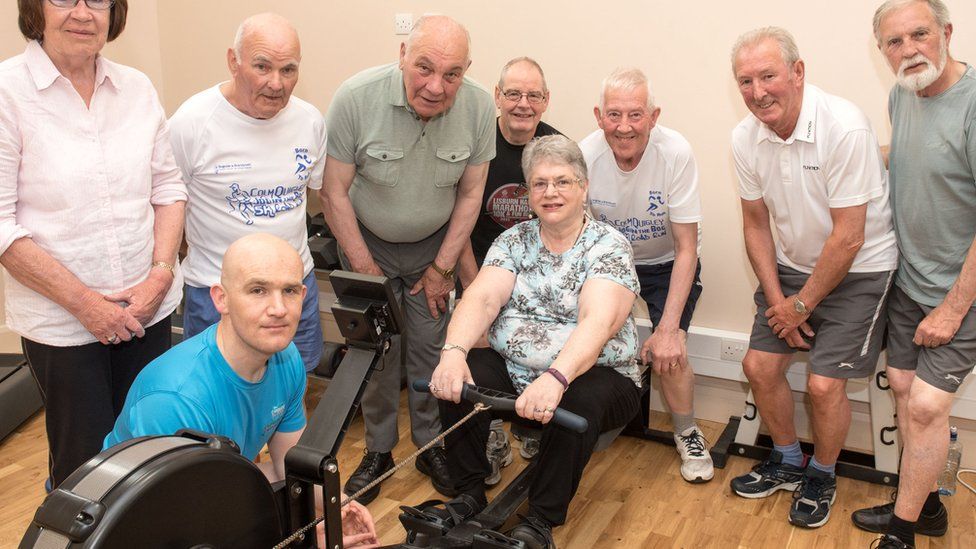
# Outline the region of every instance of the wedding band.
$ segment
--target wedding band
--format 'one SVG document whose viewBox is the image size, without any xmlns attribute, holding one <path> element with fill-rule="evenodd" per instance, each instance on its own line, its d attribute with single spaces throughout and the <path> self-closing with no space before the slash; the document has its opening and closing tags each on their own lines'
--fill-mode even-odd
<svg viewBox="0 0 976 549">
<path fill-rule="evenodd" d="M 432 384 L 429 384 L 429 388 L 432 393 L 435 393 L 439 391 L 439 389 L 436 385 Z"/>
<path fill-rule="evenodd" d="M 118 342 L 118 338 L 117 334 L 113 334 L 110 338 L 106 339 L 109 344 L 114 344 Z"/>
<path fill-rule="evenodd" d="M 554 409 L 552 408 L 546 408 L 544 411 L 548 413 L 553 413 L 554 411 Z"/>
</svg>

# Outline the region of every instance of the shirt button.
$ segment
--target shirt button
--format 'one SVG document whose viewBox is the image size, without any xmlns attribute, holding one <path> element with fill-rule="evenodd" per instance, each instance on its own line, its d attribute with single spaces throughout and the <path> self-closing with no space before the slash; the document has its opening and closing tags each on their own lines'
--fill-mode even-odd
<svg viewBox="0 0 976 549">
<path fill-rule="evenodd" d="M 455 160 L 456 159 L 456 155 L 453 155 L 452 153 L 451 158 L 453 160 Z"/>
<path fill-rule="evenodd" d="M 387 159 L 387 154 L 382 154 L 381 156 L 383 160 Z"/>
</svg>

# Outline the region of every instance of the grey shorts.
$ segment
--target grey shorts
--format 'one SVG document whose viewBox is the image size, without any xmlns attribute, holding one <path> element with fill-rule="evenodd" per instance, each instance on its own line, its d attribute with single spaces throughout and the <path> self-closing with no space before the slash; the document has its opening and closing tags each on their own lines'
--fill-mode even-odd
<svg viewBox="0 0 976 549">
<path fill-rule="evenodd" d="M 869 273 L 848 273 L 827 297 L 816 307 L 807 321 L 816 334 L 811 338 L 803 337 L 811 348 L 808 361 L 809 371 L 825 377 L 844 379 L 868 377 L 874 372 L 884 339 L 886 315 L 885 306 L 888 291 L 892 284 L 894 270 Z M 771 331 L 765 313 L 768 307 L 761 285 L 754 297 L 757 309 L 750 339 L 750 348 L 776 354 L 791 354 L 797 351 Z M 779 279 L 784 295 L 789 296 L 799 292 L 810 275 L 778 264 Z"/>
<path fill-rule="evenodd" d="M 971 309 L 964 318 L 956 334 L 949 343 L 933 348 L 921 347 L 912 343 L 918 325 L 933 308 L 916 302 L 897 286 L 891 292 L 888 308 L 888 366 L 904 370 L 915 370 L 918 377 L 930 385 L 949 393 L 955 393 L 964 379 L 973 369 L 976 358 L 976 313 Z"/>
</svg>

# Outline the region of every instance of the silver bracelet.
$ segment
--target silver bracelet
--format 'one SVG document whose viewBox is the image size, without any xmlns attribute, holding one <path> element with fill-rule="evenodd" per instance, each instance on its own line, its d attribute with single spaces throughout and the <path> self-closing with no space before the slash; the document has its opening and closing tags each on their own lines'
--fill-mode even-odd
<svg viewBox="0 0 976 549">
<path fill-rule="evenodd" d="M 443 352 L 451 350 L 458 350 L 462 352 L 465 358 L 467 357 L 468 353 L 467 349 L 459 345 L 448 343 L 446 343 L 441 350 Z"/>
</svg>

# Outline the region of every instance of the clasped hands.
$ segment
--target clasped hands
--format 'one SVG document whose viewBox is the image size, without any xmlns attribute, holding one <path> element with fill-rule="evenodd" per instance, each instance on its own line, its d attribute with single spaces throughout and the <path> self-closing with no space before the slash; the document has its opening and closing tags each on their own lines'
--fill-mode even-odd
<svg viewBox="0 0 976 549">
<path fill-rule="evenodd" d="M 779 339 L 784 339 L 790 347 L 803 350 L 810 350 L 809 344 L 801 336 L 813 337 L 815 333 L 806 321 L 810 316 L 809 312 L 805 314 L 797 313 L 794 303 L 797 298 L 796 294 L 785 298 L 775 305 L 770 305 L 765 312 L 771 330 Z"/>
</svg>

